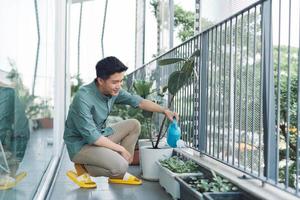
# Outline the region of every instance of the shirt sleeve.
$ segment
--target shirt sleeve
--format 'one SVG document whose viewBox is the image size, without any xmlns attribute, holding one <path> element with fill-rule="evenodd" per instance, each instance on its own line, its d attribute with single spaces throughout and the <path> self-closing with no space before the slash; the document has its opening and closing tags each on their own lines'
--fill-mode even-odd
<svg viewBox="0 0 300 200">
<path fill-rule="evenodd" d="M 112 135 L 114 132 L 114 130 L 110 127 L 105 127 L 107 128 L 103 128 L 101 131 L 101 135 L 106 136 Z"/>
<path fill-rule="evenodd" d="M 143 98 L 137 95 L 135 95 L 131 94 L 126 91 L 122 89 L 121 89 L 118 96 L 117 97 L 115 103 L 118 104 L 124 104 L 129 105 L 133 107 L 137 108 L 140 103 L 143 99 Z"/>
<path fill-rule="evenodd" d="M 102 136 L 101 132 L 99 131 L 98 130 L 94 121 L 93 118 L 91 111 L 92 107 L 91 106 L 82 96 L 83 95 L 76 95 L 74 99 L 73 100 L 73 104 L 71 112 L 72 114 L 72 122 L 76 129 L 80 134 L 88 143 L 89 144 L 93 144 L 96 140 Z"/>
</svg>

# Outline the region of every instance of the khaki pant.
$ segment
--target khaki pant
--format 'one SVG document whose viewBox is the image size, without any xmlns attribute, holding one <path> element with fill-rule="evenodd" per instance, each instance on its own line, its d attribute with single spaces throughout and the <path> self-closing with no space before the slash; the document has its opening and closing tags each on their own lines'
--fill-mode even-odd
<svg viewBox="0 0 300 200">
<path fill-rule="evenodd" d="M 85 145 L 74 157 L 72 161 L 76 164 L 82 164 L 90 175 L 95 177 L 102 176 L 113 177 L 118 178 L 122 177 L 126 172 L 128 168 L 128 162 L 117 152 L 113 150 L 103 147 L 92 145 Z M 114 134 L 107 137 L 115 143 L 120 143 L 133 157 L 135 145 L 138 139 L 141 130 L 139 121 L 134 119 L 129 119 L 120 122 L 112 126 Z"/>
</svg>

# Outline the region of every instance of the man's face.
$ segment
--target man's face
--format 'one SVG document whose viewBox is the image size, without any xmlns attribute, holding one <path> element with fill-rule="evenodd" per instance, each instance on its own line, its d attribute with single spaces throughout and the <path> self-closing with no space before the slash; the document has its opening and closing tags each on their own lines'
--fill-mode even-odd
<svg viewBox="0 0 300 200">
<path fill-rule="evenodd" d="M 119 92 L 121 88 L 123 81 L 124 76 L 124 72 L 119 72 L 121 73 L 115 73 L 108 78 L 107 80 L 102 80 L 104 79 L 97 78 L 99 84 L 102 90 L 102 91 L 105 95 L 109 95 L 114 96 L 118 95 Z"/>
</svg>

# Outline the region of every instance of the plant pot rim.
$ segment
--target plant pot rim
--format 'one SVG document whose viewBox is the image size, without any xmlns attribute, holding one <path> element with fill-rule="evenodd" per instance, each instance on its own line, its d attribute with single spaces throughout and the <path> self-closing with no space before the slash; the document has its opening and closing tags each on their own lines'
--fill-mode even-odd
<svg viewBox="0 0 300 200">
<path fill-rule="evenodd" d="M 256 199 L 256 198 L 250 195 L 249 194 L 242 191 L 232 191 L 234 192 L 230 191 L 232 192 L 205 192 L 203 193 L 203 197 L 208 200 L 214 200 L 214 198 L 210 195 L 215 195 L 219 196 L 223 195 L 230 196 L 242 195 L 247 200 L 253 200 L 253 198 Z"/>
<path fill-rule="evenodd" d="M 212 194 L 245 194 L 243 192 L 239 191 L 232 191 L 228 192 L 204 192 L 203 194 L 209 195 Z"/>
</svg>

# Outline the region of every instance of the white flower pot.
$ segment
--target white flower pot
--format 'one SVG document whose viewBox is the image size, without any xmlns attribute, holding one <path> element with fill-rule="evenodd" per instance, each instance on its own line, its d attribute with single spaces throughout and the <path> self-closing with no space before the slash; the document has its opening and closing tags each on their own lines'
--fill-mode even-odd
<svg viewBox="0 0 300 200">
<path fill-rule="evenodd" d="M 139 148 L 141 148 L 145 146 L 152 146 L 151 140 L 149 139 L 139 139 L 138 142 Z M 166 145 L 166 139 L 164 138 L 162 138 L 159 143 L 159 147 L 165 147 Z M 155 140 L 154 143 L 155 145 Z"/>
<path fill-rule="evenodd" d="M 139 149 L 140 149 L 145 146 L 151 146 L 151 142 L 150 139 L 139 139 L 138 141 Z"/>
<path fill-rule="evenodd" d="M 140 157 L 142 172 L 142 177 L 147 180 L 156 181 L 158 181 L 159 168 L 157 164 L 156 163 L 159 159 L 163 159 L 171 157 L 173 150 L 173 149 L 169 147 L 165 147 L 157 149 L 153 149 L 152 146 L 150 147 L 142 147 L 140 150 Z"/>
</svg>

